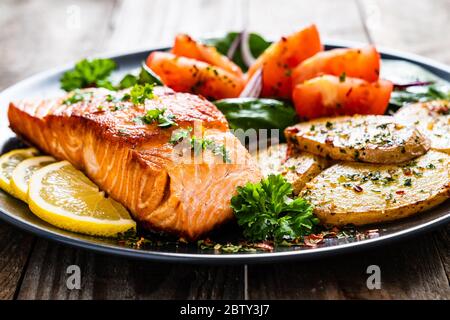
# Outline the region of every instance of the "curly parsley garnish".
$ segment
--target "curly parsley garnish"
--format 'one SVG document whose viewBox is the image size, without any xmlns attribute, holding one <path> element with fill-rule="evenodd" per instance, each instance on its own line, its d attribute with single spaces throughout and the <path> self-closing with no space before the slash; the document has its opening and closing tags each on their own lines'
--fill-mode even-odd
<svg viewBox="0 0 450 320">
<path fill-rule="evenodd" d="M 153 99 L 154 97 L 153 91 L 154 87 L 154 84 L 147 84 L 143 85 L 135 84 L 131 89 L 129 94 L 125 94 L 122 99 L 124 100 L 128 100 L 135 104 L 142 104 L 144 103 L 146 99 Z"/>
<path fill-rule="evenodd" d="M 126 74 L 118 84 L 114 85 L 109 78 L 112 72 L 117 69 L 117 65 L 112 59 L 94 59 L 90 60 L 84 59 L 75 64 L 74 69 L 64 73 L 60 80 L 61 88 L 66 91 L 70 91 L 77 89 L 92 87 L 102 87 L 114 91 L 131 87 L 137 84 L 143 85 L 147 83 L 162 85 L 161 80 L 156 75 L 156 74 L 143 63 L 140 73 L 138 75 Z"/>
<path fill-rule="evenodd" d="M 279 175 L 271 175 L 257 183 L 248 183 L 243 187 L 237 187 L 238 194 L 232 198 L 231 204 L 238 223 L 243 229 L 244 236 L 251 241 L 275 240 L 275 242 L 280 242 L 284 240 L 292 240 L 313 233 L 314 227 L 318 224 L 319 220 L 313 215 L 313 209 L 312 205 L 302 198 L 291 199 L 293 189 L 291 184 L 287 182 L 283 176 Z"/>
</svg>

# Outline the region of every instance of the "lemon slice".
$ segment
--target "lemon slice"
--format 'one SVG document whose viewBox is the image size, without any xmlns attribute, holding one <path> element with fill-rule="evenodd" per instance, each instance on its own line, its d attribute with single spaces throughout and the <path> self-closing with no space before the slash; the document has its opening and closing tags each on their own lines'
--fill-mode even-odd
<svg viewBox="0 0 450 320">
<path fill-rule="evenodd" d="M 16 196 L 13 191 L 11 185 L 11 181 L 12 173 L 19 163 L 26 159 L 30 158 L 38 154 L 37 150 L 33 148 L 27 149 L 19 149 L 11 151 L 5 154 L 0 157 L 0 188 L 12 195 Z"/>
<path fill-rule="evenodd" d="M 135 229 L 136 225 L 125 208 L 113 199 L 105 197 L 104 193 L 80 171 L 66 161 L 62 161 L 49 165 L 38 170 L 33 174 L 29 182 L 28 200 L 31 211 L 46 222 L 63 229 L 80 233 L 99 236 L 115 236 L 119 233 L 125 232 L 131 229 Z"/>
<path fill-rule="evenodd" d="M 25 160 L 19 163 L 12 173 L 10 184 L 12 190 L 15 196 L 16 196 L 24 202 L 28 202 L 28 184 L 29 180 L 34 172 L 43 167 L 57 161 L 51 156 L 40 156 L 38 157 L 33 157 Z"/>
</svg>

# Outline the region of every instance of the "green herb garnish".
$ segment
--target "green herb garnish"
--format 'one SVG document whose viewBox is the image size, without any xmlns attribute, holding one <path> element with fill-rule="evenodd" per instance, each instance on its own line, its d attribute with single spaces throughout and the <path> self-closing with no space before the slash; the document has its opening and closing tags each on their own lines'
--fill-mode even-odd
<svg viewBox="0 0 450 320">
<path fill-rule="evenodd" d="M 215 141 L 208 139 L 198 138 L 194 136 L 192 137 L 191 138 L 190 143 L 191 147 L 194 152 L 194 155 L 198 156 L 201 152 L 201 151 L 208 150 L 212 152 L 215 156 L 220 156 L 225 163 L 231 163 L 231 159 L 228 151 L 225 146 L 226 145 L 216 143 Z"/>
<path fill-rule="evenodd" d="M 75 90 L 70 96 L 63 101 L 63 104 L 68 105 L 74 104 L 79 102 L 84 101 L 88 98 L 90 98 L 92 97 L 92 93 L 90 92 L 80 92 L 79 90 Z"/>
<path fill-rule="evenodd" d="M 179 129 L 173 132 L 171 137 L 169 141 L 172 145 L 175 145 L 179 143 L 185 139 L 189 137 L 192 130 L 192 128 L 189 128 L 185 129 Z"/>
<path fill-rule="evenodd" d="M 346 74 L 344 71 L 339 77 L 339 81 L 341 82 L 345 82 L 346 78 Z"/>
<path fill-rule="evenodd" d="M 112 85 L 107 79 L 113 70 L 117 67 L 115 62 L 110 59 L 95 59 L 91 60 L 83 59 L 76 64 L 74 69 L 63 74 L 62 78 L 60 80 L 62 89 L 69 91 L 80 88 L 93 87 L 108 87 Z"/>
<path fill-rule="evenodd" d="M 169 127 L 177 124 L 174 122 L 175 116 L 172 114 L 166 114 L 166 109 L 151 109 L 153 110 L 148 110 L 144 116 L 135 118 L 133 121 L 140 124 L 150 124 L 157 123 L 159 127 Z"/>
<path fill-rule="evenodd" d="M 95 59 L 91 60 L 83 59 L 75 64 L 75 68 L 67 72 L 60 78 L 61 88 L 67 91 L 71 91 L 77 89 L 92 87 L 102 87 L 111 90 L 116 90 L 128 88 L 138 84 L 143 85 L 147 83 L 150 84 L 162 84 L 159 78 L 147 67 L 144 64 L 137 76 L 130 74 L 125 75 L 117 85 L 113 85 L 109 78 L 112 72 L 117 68 L 117 64 L 112 59 Z"/>
<path fill-rule="evenodd" d="M 271 175 L 257 183 L 248 183 L 243 187 L 237 187 L 238 194 L 232 198 L 231 204 L 238 223 L 243 229 L 244 236 L 251 241 L 259 241 L 272 239 L 278 242 L 295 239 L 312 233 L 315 226 L 319 221 L 313 214 L 313 209 L 312 205 L 302 198 L 298 198 L 292 199 L 292 185 L 285 180 L 281 175 Z"/>
<path fill-rule="evenodd" d="M 407 178 L 406 180 L 405 178 L 404 185 L 404 186 L 408 186 L 408 187 L 412 186 L 412 180 L 411 178 Z"/>
<path fill-rule="evenodd" d="M 142 104 L 144 103 L 146 99 L 153 99 L 154 97 L 153 90 L 155 85 L 151 84 L 147 84 L 143 85 L 135 84 L 131 89 L 129 94 L 125 94 L 122 100 L 130 100 L 132 103 L 137 104 Z"/>
</svg>

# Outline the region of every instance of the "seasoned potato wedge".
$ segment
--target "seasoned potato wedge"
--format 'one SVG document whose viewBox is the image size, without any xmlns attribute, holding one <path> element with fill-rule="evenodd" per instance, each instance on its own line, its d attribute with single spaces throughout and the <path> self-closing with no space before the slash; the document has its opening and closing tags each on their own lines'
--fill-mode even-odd
<svg viewBox="0 0 450 320">
<path fill-rule="evenodd" d="M 260 152 L 257 157 L 259 166 L 264 176 L 266 177 L 271 174 L 280 174 L 284 176 L 288 182 L 292 184 L 295 194 L 298 194 L 305 184 L 322 171 L 327 165 L 327 161 L 323 158 L 304 152 L 303 152 L 287 157 L 287 144 L 280 144 L 278 145 L 272 146 L 265 150 Z"/>
<path fill-rule="evenodd" d="M 445 152 L 450 154 L 450 101 L 438 100 L 436 101 L 426 102 L 422 103 L 410 104 L 403 107 L 395 114 L 395 118 L 402 123 L 407 124 L 415 124 L 421 132 L 431 141 L 431 148 L 440 151 Z"/>
<path fill-rule="evenodd" d="M 444 153 L 430 150 L 428 153 L 410 162 L 399 165 L 387 165 L 346 162 L 334 165 L 324 171 L 307 184 L 299 195 L 310 201 L 315 207 L 315 213 L 324 224 L 341 226 L 346 224 L 363 225 L 400 219 L 431 208 L 443 202 L 450 197 L 450 156 Z"/>
<path fill-rule="evenodd" d="M 288 142 L 294 145 L 300 150 L 336 160 L 355 161 L 374 163 L 401 163 L 417 157 L 425 153 L 430 147 L 430 141 L 412 125 L 404 125 L 397 123 L 392 116 L 355 116 L 347 117 L 324 118 L 298 124 L 284 130 Z"/>
</svg>

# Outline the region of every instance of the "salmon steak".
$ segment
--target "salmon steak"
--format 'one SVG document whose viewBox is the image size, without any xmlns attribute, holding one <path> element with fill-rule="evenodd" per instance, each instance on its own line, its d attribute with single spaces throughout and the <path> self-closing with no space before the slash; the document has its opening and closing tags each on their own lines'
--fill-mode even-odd
<svg viewBox="0 0 450 320">
<path fill-rule="evenodd" d="M 60 160 L 67 160 L 84 173 L 111 197 L 125 206 L 141 227 L 154 231 L 173 234 L 188 240 L 194 240 L 234 217 L 229 203 L 236 191 L 236 187 L 261 180 L 261 174 L 255 161 L 241 143 L 230 131 L 224 115 L 211 103 L 202 97 L 186 93 L 177 93 L 165 87 L 154 87 L 150 98 L 134 97 L 129 90 L 115 91 L 99 88 L 76 90 L 61 97 L 49 99 L 27 99 L 10 103 L 8 113 L 11 129 L 24 140 Z"/>
</svg>

